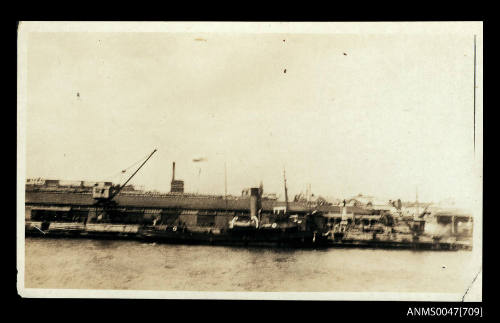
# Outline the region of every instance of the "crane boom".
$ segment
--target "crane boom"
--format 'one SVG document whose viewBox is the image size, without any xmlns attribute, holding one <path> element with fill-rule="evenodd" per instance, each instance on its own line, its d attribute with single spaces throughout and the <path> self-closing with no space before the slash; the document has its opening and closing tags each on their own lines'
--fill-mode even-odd
<svg viewBox="0 0 500 323">
<path fill-rule="evenodd" d="M 154 150 L 145 160 L 132 175 L 128 178 L 126 182 L 122 185 L 114 192 L 113 192 L 109 198 L 109 200 L 112 200 L 126 185 L 136 174 L 145 164 L 152 156 L 157 150 L 158 149 L 154 149 Z"/>
</svg>

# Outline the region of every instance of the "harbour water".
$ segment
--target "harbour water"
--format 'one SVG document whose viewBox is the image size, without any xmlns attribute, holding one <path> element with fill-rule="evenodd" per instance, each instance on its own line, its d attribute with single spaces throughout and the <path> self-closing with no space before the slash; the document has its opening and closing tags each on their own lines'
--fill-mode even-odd
<svg viewBox="0 0 500 323">
<path fill-rule="evenodd" d="M 467 251 L 426 251 L 363 249 L 329 249 L 307 250 L 158 244 L 130 241 L 68 239 L 25 238 L 25 288 L 113 289 L 191 291 L 256 291 L 325 292 L 402 292 L 463 293 L 469 285 L 473 274 L 470 270 L 473 252 Z"/>
</svg>

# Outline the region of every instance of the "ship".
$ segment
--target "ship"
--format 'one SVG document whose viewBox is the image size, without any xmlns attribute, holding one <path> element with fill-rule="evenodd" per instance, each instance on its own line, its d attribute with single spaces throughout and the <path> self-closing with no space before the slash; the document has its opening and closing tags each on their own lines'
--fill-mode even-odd
<svg viewBox="0 0 500 323">
<path fill-rule="evenodd" d="M 231 245 L 298 246 L 318 246 L 326 242 L 326 226 L 321 222 L 325 220 L 317 209 L 312 212 L 306 207 L 299 204 L 290 205 L 287 197 L 284 205 L 277 200 L 263 197 L 263 186 L 243 190 L 242 197 L 215 196 L 196 194 L 185 194 L 183 182 L 175 178 L 175 162 L 173 163 L 171 192 L 166 194 L 142 192 L 136 192 L 132 189 L 126 189 L 129 182 L 155 153 L 156 148 L 123 184 L 117 185 L 110 182 L 88 182 L 82 181 L 66 185 L 57 180 L 30 180 L 26 183 L 25 206 L 25 233 L 31 236 L 72 237 L 127 238 L 178 243 L 201 243 Z M 284 172 L 286 193 L 286 178 Z"/>
<path fill-rule="evenodd" d="M 443 241 L 425 241 L 422 236 L 424 222 L 418 221 L 419 229 L 413 230 L 411 239 L 399 239 L 396 234 L 383 236 L 380 227 L 394 231 L 392 226 L 382 226 L 383 214 L 354 206 L 323 204 L 313 205 L 296 201 L 289 201 L 285 169 L 283 174 L 285 202 L 264 194 L 263 185 L 244 189 L 241 196 L 189 194 L 184 192 L 184 181 L 175 178 L 175 161 L 172 165 L 171 189 L 169 193 L 150 192 L 134 189 L 132 185 L 127 185 L 154 154 L 156 148 L 124 183 L 76 181 L 68 183 L 60 180 L 27 179 L 25 193 L 25 236 L 115 239 L 132 239 L 169 243 L 244 246 L 325 247 L 370 247 L 395 248 L 458 249 L 460 245 Z M 357 223 L 366 223 L 360 233 L 356 231 Z"/>
</svg>

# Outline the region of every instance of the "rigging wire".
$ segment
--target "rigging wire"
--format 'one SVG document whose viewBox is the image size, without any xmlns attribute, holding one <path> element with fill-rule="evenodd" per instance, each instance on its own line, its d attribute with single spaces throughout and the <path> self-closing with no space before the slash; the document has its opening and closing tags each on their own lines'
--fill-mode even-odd
<svg viewBox="0 0 500 323">
<path fill-rule="evenodd" d="M 118 178 L 119 175 L 120 177 L 120 181 L 121 183 L 123 179 L 123 175 L 131 168 L 135 166 L 145 160 L 149 155 L 148 153 L 146 156 L 138 160 L 132 164 L 118 172 L 108 177 L 109 179 L 113 179 Z"/>
</svg>

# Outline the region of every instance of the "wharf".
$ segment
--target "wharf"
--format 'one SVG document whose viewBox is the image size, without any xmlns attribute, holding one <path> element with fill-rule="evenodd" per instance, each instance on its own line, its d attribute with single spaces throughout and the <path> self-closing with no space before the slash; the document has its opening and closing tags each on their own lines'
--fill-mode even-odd
<svg viewBox="0 0 500 323">
<path fill-rule="evenodd" d="M 336 241 L 330 240 L 327 246 L 338 248 L 362 248 L 385 249 L 400 249 L 423 250 L 446 250 L 450 251 L 457 250 L 472 250 L 472 246 L 470 243 L 458 241 L 452 242 L 440 242 L 418 241 L 405 241 L 383 240 L 346 240 Z"/>
</svg>

